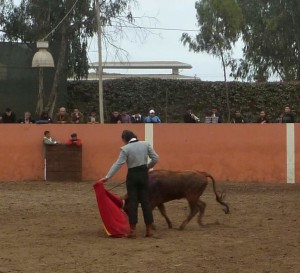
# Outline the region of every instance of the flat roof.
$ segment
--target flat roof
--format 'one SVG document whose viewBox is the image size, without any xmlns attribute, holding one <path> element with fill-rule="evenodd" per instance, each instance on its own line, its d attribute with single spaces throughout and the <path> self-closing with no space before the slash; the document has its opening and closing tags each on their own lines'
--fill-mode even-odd
<svg viewBox="0 0 300 273">
<path fill-rule="evenodd" d="M 169 79 L 195 79 L 195 77 L 182 75 L 178 74 L 119 74 L 111 73 L 113 74 L 108 73 L 104 73 L 103 75 L 103 79 L 111 79 L 130 78 L 150 78 Z M 98 74 L 94 73 L 89 73 L 88 78 L 88 80 L 97 80 L 98 78 Z"/>
<path fill-rule="evenodd" d="M 103 62 L 103 68 L 106 69 L 171 69 L 175 68 L 180 69 L 191 69 L 192 67 L 190 64 L 184 63 L 177 61 L 142 61 L 138 62 Z M 98 62 L 94 62 L 89 64 L 91 69 L 92 68 L 98 68 Z"/>
</svg>

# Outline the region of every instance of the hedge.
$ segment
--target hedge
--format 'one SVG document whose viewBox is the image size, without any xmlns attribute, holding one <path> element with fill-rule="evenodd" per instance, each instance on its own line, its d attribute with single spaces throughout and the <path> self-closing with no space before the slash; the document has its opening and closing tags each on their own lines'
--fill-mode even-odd
<svg viewBox="0 0 300 273">
<path fill-rule="evenodd" d="M 219 109 L 223 116 L 224 121 L 228 120 L 228 113 L 226 103 L 226 95 L 224 82 L 206 82 L 198 80 L 171 80 L 144 78 L 123 78 L 125 79 L 104 80 L 104 107 L 105 121 L 108 122 L 112 111 L 126 111 L 131 114 L 138 110 L 143 116 L 147 115 L 150 109 L 154 109 L 163 122 L 182 122 L 185 111 L 187 106 L 192 106 L 193 112 L 203 121 L 207 111 L 215 107 Z M 231 115 L 236 110 L 240 110 L 248 122 L 253 122 L 258 118 L 260 110 L 265 110 L 271 121 L 274 121 L 279 114 L 283 112 L 285 105 L 289 105 L 297 117 L 298 107 L 300 104 L 300 83 L 296 82 L 290 83 L 273 82 L 267 83 L 255 83 L 229 82 L 228 84 Z M 67 100 L 68 108 L 78 107 L 86 116 L 93 108 L 99 111 L 98 92 L 98 81 L 70 81 L 68 85 Z"/>
</svg>

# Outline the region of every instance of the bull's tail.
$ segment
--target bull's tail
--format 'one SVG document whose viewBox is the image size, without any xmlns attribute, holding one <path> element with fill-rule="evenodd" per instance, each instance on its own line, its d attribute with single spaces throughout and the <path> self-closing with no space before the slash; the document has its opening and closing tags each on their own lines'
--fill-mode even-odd
<svg viewBox="0 0 300 273">
<path fill-rule="evenodd" d="M 206 175 L 208 179 L 209 177 L 212 181 L 213 186 L 213 190 L 215 194 L 217 202 L 218 202 L 226 208 L 223 208 L 223 209 L 226 215 L 227 214 L 229 213 L 229 207 L 223 200 L 225 196 L 223 193 L 219 195 L 216 189 L 215 181 L 213 177 L 211 175 L 207 174 Z"/>
</svg>

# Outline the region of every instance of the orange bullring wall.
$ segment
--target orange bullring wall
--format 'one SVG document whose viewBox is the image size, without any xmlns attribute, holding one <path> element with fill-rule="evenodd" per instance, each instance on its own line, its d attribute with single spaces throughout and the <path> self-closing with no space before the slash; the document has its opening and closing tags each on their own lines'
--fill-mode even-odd
<svg viewBox="0 0 300 273">
<path fill-rule="evenodd" d="M 42 140 L 44 131 L 49 130 L 55 139 L 66 142 L 71 133 L 76 132 L 83 143 L 83 180 L 95 180 L 104 176 L 112 164 L 117 159 L 119 152 L 119 147 L 123 145 L 120 137 L 123 130 L 128 129 L 133 130 L 141 140 L 145 139 L 153 143 L 155 149 L 160 156 L 160 160 L 155 169 L 190 170 L 194 169 L 207 171 L 219 181 L 291 183 L 300 183 L 300 171 L 296 167 L 300 162 L 300 124 L 263 124 L 146 124 L 124 124 L 118 125 L 106 124 L 58 125 L 54 124 L 42 125 L 0 124 L 0 146 L 1 150 L 0 163 L 1 168 L 0 175 L 0 181 L 20 181 L 43 180 L 44 165 Z M 115 180 L 125 181 L 126 170 L 124 166 L 121 171 L 115 176 Z"/>
</svg>

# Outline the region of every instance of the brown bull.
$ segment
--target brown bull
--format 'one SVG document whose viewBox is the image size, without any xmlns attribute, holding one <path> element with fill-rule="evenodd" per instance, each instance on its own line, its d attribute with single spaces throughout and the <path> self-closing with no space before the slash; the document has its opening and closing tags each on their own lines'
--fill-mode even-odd
<svg viewBox="0 0 300 273">
<path fill-rule="evenodd" d="M 157 207 L 167 222 L 169 228 L 172 228 L 172 224 L 166 213 L 164 203 L 170 201 L 178 199 L 186 198 L 190 208 L 190 212 L 187 218 L 180 224 L 180 229 L 183 230 L 189 221 L 199 212 L 198 220 L 199 225 L 203 225 L 201 221 L 207 204 L 199 199 L 208 184 L 208 178 L 211 179 L 213 186 L 213 190 L 215 194 L 217 202 L 224 206 L 224 212 L 229 214 L 229 207 L 223 200 L 223 196 L 217 193 L 214 178 L 209 174 L 205 172 L 193 171 L 177 171 L 159 170 L 155 170 L 149 173 L 149 196 L 152 209 Z"/>
</svg>

